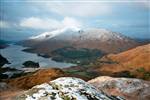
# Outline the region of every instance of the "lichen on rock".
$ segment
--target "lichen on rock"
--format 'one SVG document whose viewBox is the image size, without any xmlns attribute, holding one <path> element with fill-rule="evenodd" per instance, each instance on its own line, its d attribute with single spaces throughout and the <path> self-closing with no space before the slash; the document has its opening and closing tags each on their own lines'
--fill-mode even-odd
<svg viewBox="0 0 150 100">
<path fill-rule="evenodd" d="M 150 83 L 149 81 L 145 81 L 140 79 L 130 78 L 116 78 L 105 76 L 101 76 L 99 77 L 98 77 L 89 81 L 89 83 L 93 85 L 98 89 L 101 91 L 102 90 L 106 93 L 108 93 L 112 95 L 117 95 L 118 97 L 118 95 L 123 97 L 127 99 L 128 100 L 150 100 Z"/>
<path fill-rule="evenodd" d="M 101 91 L 98 91 L 95 87 L 88 83 L 78 78 L 70 77 L 62 77 L 55 80 L 48 82 L 50 83 L 46 83 L 39 85 L 35 86 L 29 90 L 27 91 L 23 94 L 17 97 L 16 96 L 16 100 L 124 100 L 124 99 L 118 96 L 114 96 L 108 95 Z"/>
</svg>

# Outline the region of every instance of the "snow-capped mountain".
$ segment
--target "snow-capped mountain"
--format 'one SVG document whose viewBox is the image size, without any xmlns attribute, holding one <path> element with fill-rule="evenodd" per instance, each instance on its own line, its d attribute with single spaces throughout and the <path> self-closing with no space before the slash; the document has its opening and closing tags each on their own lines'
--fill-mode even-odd
<svg viewBox="0 0 150 100">
<path fill-rule="evenodd" d="M 82 29 L 75 27 L 66 27 L 64 28 L 49 32 L 46 32 L 36 36 L 30 37 L 28 40 L 24 41 L 23 40 L 23 45 L 28 46 L 32 48 L 37 52 L 45 52 L 45 50 L 49 50 L 47 51 L 49 52 L 58 48 L 61 48 L 65 46 L 72 46 L 78 48 L 87 48 L 98 49 L 103 51 L 107 53 L 115 53 L 123 51 L 134 47 L 140 44 L 137 43 L 137 42 L 119 33 L 110 31 L 105 29 L 86 29 Z"/>
<path fill-rule="evenodd" d="M 52 39 L 52 38 L 57 40 L 61 39 L 62 40 L 70 39 L 68 38 L 74 39 L 74 38 L 82 40 L 89 40 L 87 39 L 92 40 L 90 39 L 95 40 L 107 41 L 110 40 L 127 40 L 126 37 L 118 33 L 109 31 L 110 30 L 102 29 L 93 29 L 81 30 L 80 28 L 74 27 L 64 27 L 66 28 L 59 29 L 49 32 L 45 32 L 39 35 L 30 37 L 29 39 L 38 40 L 43 40 Z"/>
</svg>

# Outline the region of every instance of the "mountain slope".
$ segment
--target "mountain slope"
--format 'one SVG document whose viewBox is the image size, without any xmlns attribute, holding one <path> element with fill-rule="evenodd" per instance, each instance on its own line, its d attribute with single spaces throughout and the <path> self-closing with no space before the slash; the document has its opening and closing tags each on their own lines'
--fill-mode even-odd
<svg viewBox="0 0 150 100">
<path fill-rule="evenodd" d="M 121 72 L 128 71 L 130 72 L 137 77 L 146 79 L 150 79 L 150 72 L 149 74 L 150 70 L 150 44 L 146 44 L 148 45 L 139 46 L 133 49 L 117 54 L 111 54 L 104 57 L 98 60 L 97 62 L 103 62 L 102 66 L 101 64 L 96 70 L 101 72 L 110 73 L 110 74 L 112 73 L 116 73 L 121 74 Z"/>
<path fill-rule="evenodd" d="M 12 79 L 9 80 L 9 78 L 7 82 L 10 86 L 15 87 L 21 89 L 28 89 L 36 85 L 43 84 L 41 83 L 48 82 L 59 77 L 65 76 L 65 74 L 61 69 L 55 68 L 50 68 L 48 69 L 43 69 L 39 70 L 36 72 L 32 74 L 27 75 Z"/>
<path fill-rule="evenodd" d="M 47 53 L 58 48 L 61 48 L 65 46 L 72 46 L 78 48 L 87 48 L 98 49 L 103 51 L 107 53 L 115 53 L 126 50 L 130 48 L 132 48 L 140 44 L 137 43 L 137 42 L 127 37 L 122 35 L 119 33 L 113 32 L 103 29 L 93 29 L 81 30 L 74 28 L 70 27 L 72 28 L 63 29 L 50 32 L 46 32 L 40 35 L 32 37 L 28 40 L 23 41 L 22 43 L 24 46 L 28 46 L 32 48 L 31 49 L 27 51 L 34 52 L 43 53 Z"/>
</svg>

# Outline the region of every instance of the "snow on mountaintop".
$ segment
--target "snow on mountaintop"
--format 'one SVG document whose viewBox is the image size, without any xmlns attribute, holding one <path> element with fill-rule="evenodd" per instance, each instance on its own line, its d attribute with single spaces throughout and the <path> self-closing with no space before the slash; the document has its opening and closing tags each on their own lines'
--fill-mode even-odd
<svg viewBox="0 0 150 100">
<path fill-rule="evenodd" d="M 31 89 L 26 92 L 22 95 L 17 97 L 17 100 L 49 100 L 105 100 L 123 100 L 123 99 L 117 96 L 109 96 L 102 92 L 103 91 L 98 91 L 91 85 L 80 79 L 71 77 L 61 77 L 63 78 L 59 78 L 48 83 L 46 83 L 39 85 L 35 86 Z"/>
<path fill-rule="evenodd" d="M 67 27 L 60 29 L 50 32 L 45 32 L 37 36 L 30 37 L 30 39 L 45 40 L 50 39 L 57 36 L 66 34 L 65 38 L 68 34 L 69 37 L 69 32 L 71 35 L 72 31 L 74 35 L 71 36 L 78 36 L 78 38 L 82 38 L 82 40 L 93 39 L 95 40 L 96 39 L 103 41 L 114 40 L 124 40 L 122 39 L 126 40 L 128 38 L 124 38 L 126 37 L 118 33 L 109 31 L 105 29 L 100 29 L 92 28 L 94 29 L 79 30 L 81 29 L 76 27 L 70 26 L 72 27 Z M 65 39 L 64 37 L 63 39 Z"/>
<path fill-rule="evenodd" d="M 72 26 L 71 27 L 67 27 L 59 29 L 49 32 L 45 32 L 39 35 L 30 37 L 29 39 L 39 39 L 37 40 L 49 39 L 58 35 L 62 33 L 63 33 L 68 30 L 75 31 L 76 32 L 80 30 L 80 28 Z"/>
<path fill-rule="evenodd" d="M 89 36 L 86 38 L 94 38 L 103 40 L 114 39 L 118 39 L 122 40 L 124 37 L 124 36 L 118 33 L 109 31 L 110 30 L 103 29 L 99 29 L 93 28 L 95 29 L 90 29 L 86 30 L 84 34 L 83 35 Z"/>
</svg>

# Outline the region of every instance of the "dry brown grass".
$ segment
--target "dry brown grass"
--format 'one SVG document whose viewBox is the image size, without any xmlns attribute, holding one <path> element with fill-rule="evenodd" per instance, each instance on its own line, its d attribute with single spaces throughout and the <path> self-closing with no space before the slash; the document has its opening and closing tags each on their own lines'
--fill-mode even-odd
<svg viewBox="0 0 150 100">
<path fill-rule="evenodd" d="M 130 50 L 117 54 L 111 54 L 106 57 L 104 57 L 100 60 L 106 61 L 111 60 L 118 63 L 114 64 L 105 64 L 100 67 L 99 66 L 97 70 L 103 72 L 107 72 L 112 73 L 116 72 L 127 71 L 132 72 L 135 76 L 136 74 L 138 78 L 142 77 L 142 74 L 138 72 L 137 73 L 137 69 L 144 68 L 146 72 L 150 72 L 150 44 L 147 45 L 141 46 L 140 46 Z"/>
<path fill-rule="evenodd" d="M 48 82 L 57 78 L 60 77 L 64 76 L 64 72 L 62 70 L 55 68 L 51 68 L 49 69 L 41 69 L 35 73 L 31 75 L 22 76 L 18 78 L 8 80 L 7 83 L 11 86 L 18 87 L 16 88 L 23 89 L 28 89 L 36 85 L 43 84 L 41 83 Z"/>
<path fill-rule="evenodd" d="M 23 93 L 24 91 L 25 90 L 13 89 L 8 89 L 10 90 L 6 90 L 2 92 L 0 92 L 0 100 L 15 100 L 15 97 Z"/>
</svg>

